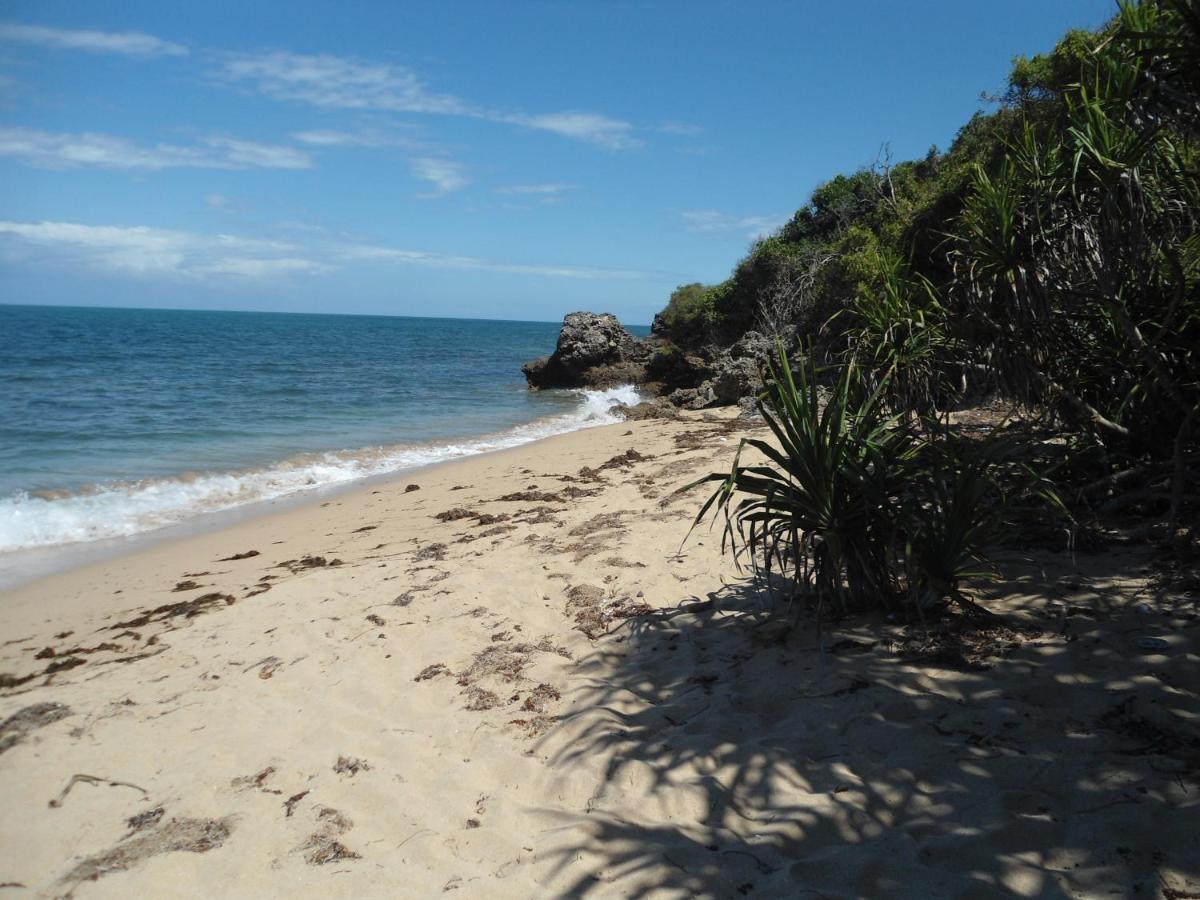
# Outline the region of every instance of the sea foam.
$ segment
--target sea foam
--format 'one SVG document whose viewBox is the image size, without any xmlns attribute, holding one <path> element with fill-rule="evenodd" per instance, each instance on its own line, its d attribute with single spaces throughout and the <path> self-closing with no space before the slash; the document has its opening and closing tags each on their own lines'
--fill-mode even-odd
<svg viewBox="0 0 1200 900">
<path fill-rule="evenodd" d="M 0 500 L 0 553 L 130 536 L 183 522 L 195 516 L 377 476 L 408 471 L 439 462 L 521 445 L 541 438 L 619 421 L 619 404 L 636 404 L 640 399 L 635 387 L 624 386 L 611 389 L 579 391 L 579 403 L 572 411 L 492 434 L 453 442 L 362 448 L 295 457 L 261 468 L 100 485 L 53 497 L 35 496 L 22 492 Z"/>
</svg>

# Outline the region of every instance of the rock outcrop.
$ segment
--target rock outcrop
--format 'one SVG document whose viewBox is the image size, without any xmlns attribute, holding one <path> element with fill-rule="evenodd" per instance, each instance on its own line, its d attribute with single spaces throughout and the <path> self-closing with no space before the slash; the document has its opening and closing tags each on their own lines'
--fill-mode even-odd
<svg viewBox="0 0 1200 900">
<path fill-rule="evenodd" d="M 622 384 L 637 384 L 646 381 L 646 365 L 652 354 L 653 346 L 628 332 L 614 315 L 583 312 L 574 312 L 565 316 L 554 354 L 525 363 L 521 370 L 532 388 L 610 387 Z"/>
<path fill-rule="evenodd" d="M 774 356 L 774 345 L 769 339 L 754 331 L 747 333 L 733 345 L 722 351 L 705 366 L 707 377 L 696 386 L 679 388 L 669 395 L 672 402 L 681 407 L 695 410 L 718 406 L 736 405 L 744 398 L 755 396 L 763 387 L 762 373 Z"/>
<path fill-rule="evenodd" d="M 644 391 L 662 395 L 654 405 L 643 404 L 628 411 L 629 418 L 667 416 L 666 401 L 675 408 L 699 410 L 720 406 L 741 405 L 748 414 L 754 410 L 753 398 L 763 389 L 763 374 L 775 358 L 776 349 L 774 340 L 751 330 L 729 347 L 707 344 L 683 348 L 662 337 L 639 338 L 629 333 L 612 314 L 574 312 L 565 316 L 554 353 L 527 363 L 521 368 L 532 388 L 610 387 L 623 384 L 640 385 Z"/>
</svg>

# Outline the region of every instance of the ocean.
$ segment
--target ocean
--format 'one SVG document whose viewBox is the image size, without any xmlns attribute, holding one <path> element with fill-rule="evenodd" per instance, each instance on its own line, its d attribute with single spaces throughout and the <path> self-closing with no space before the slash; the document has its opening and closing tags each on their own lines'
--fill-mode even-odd
<svg viewBox="0 0 1200 900">
<path fill-rule="evenodd" d="M 0 569 L 5 553 L 135 536 L 219 511 L 515 445 L 551 435 L 616 421 L 612 405 L 639 399 L 633 387 L 601 391 L 528 391 L 520 363 L 553 350 L 559 323 L 367 316 L 58 307 L 0 306 Z"/>
</svg>

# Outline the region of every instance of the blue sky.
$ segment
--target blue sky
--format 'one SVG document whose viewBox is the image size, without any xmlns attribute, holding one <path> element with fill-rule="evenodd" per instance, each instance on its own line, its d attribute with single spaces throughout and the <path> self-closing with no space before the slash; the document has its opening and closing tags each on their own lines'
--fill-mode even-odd
<svg viewBox="0 0 1200 900">
<path fill-rule="evenodd" d="M 1000 90 L 1013 55 L 1047 51 L 1068 27 L 1097 27 L 1114 11 L 1113 0 L 843 0 L 839 2 L 403 2 L 39 2 L 0 7 L 0 302 L 272 310 L 555 320 L 571 309 L 611 310 L 630 323 L 647 323 L 678 283 L 722 280 L 755 237 L 786 221 L 817 183 L 872 162 L 886 142 L 897 160 L 921 156 L 934 144 L 944 148 L 981 103 L 980 92 Z"/>
</svg>

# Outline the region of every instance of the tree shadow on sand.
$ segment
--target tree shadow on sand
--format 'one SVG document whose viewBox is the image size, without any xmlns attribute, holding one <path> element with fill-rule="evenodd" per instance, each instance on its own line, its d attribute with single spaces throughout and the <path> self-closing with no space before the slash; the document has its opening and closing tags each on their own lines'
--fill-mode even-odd
<svg viewBox="0 0 1200 900">
<path fill-rule="evenodd" d="M 989 593 L 1002 618 L 992 627 L 930 634 L 876 617 L 825 629 L 821 653 L 812 626 L 788 627 L 757 584 L 743 583 L 640 619 L 601 641 L 581 665 L 585 683 L 571 714 L 543 745 L 558 773 L 598 767 L 604 773 L 583 814 L 562 813 L 551 862 L 542 882 L 558 894 L 642 896 L 884 896 L 961 897 L 1200 896 L 1200 712 L 1195 599 L 1154 597 L 1128 576 L 1133 560 L 1109 553 L 1073 568 L 1067 556 L 1024 568 Z M 1149 653 L 1137 641 L 1157 634 L 1167 644 Z"/>
</svg>

